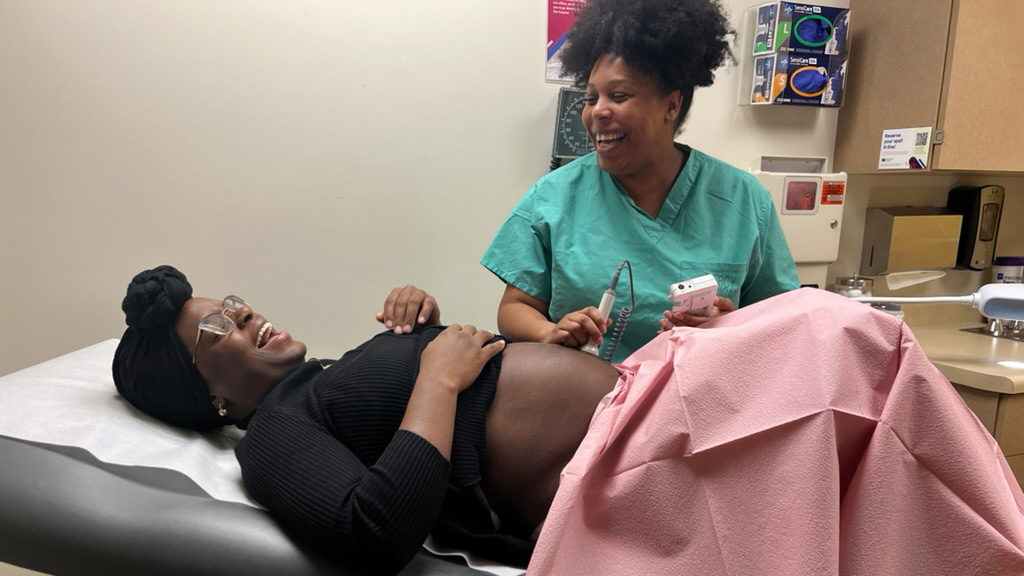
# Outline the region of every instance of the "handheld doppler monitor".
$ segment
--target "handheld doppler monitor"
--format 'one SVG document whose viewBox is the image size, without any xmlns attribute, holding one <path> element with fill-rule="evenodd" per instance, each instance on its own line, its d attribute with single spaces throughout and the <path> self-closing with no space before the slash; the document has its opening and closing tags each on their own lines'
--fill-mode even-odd
<svg viewBox="0 0 1024 576">
<path fill-rule="evenodd" d="M 712 312 L 717 292 L 717 283 L 713 276 L 709 274 L 692 279 L 674 283 L 670 285 L 669 299 L 673 302 L 673 313 L 683 312 L 696 316 L 708 316 Z"/>
</svg>

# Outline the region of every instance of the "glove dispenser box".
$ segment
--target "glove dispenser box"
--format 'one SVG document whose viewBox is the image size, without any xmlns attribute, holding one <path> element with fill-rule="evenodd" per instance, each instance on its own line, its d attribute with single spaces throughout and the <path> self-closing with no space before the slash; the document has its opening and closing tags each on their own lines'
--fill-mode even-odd
<svg viewBox="0 0 1024 576">
<path fill-rule="evenodd" d="M 860 270 L 861 275 L 872 276 L 898 271 L 950 268 L 956 267 L 962 216 L 943 208 L 899 207 L 881 208 L 869 208 L 866 215 L 864 239 Z"/>
</svg>

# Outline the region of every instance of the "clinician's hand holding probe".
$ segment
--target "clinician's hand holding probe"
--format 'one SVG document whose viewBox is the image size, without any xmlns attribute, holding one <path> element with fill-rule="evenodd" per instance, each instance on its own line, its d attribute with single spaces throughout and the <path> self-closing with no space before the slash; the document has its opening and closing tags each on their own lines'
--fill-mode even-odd
<svg viewBox="0 0 1024 576">
<path fill-rule="evenodd" d="M 599 345 L 603 340 L 602 336 L 606 331 L 611 319 L 606 317 L 593 305 L 580 310 L 574 311 L 566 314 L 556 323 L 552 329 L 541 341 L 545 343 L 552 343 L 574 348 L 579 348 L 592 339 Z"/>
<path fill-rule="evenodd" d="M 735 310 L 735 305 L 730 299 L 716 295 L 713 311 L 707 316 L 698 316 L 681 312 L 675 313 L 671 310 L 667 310 L 663 313 L 664 317 L 660 322 L 662 331 L 667 331 L 678 326 L 687 326 L 696 327 L 710 320 Z"/>
<path fill-rule="evenodd" d="M 411 333 L 416 325 L 435 325 L 440 323 L 440 309 L 434 297 L 417 287 L 410 284 L 403 287 L 394 288 L 386 299 L 382 310 L 376 313 L 376 320 L 384 324 L 388 330 L 393 330 L 396 334 Z"/>
</svg>

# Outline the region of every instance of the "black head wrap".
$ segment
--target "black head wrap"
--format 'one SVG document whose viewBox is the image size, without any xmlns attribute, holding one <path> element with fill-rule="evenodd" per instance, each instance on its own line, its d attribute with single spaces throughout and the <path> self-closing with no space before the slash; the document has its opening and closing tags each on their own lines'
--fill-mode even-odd
<svg viewBox="0 0 1024 576">
<path fill-rule="evenodd" d="M 208 430 L 228 423 L 227 419 L 218 415 L 211 402 L 207 385 L 199 373 L 188 350 L 176 330 L 175 320 L 184 303 L 192 297 L 192 288 L 183 274 L 173 267 L 164 265 L 142 272 L 132 279 L 122 304 L 128 326 L 115 352 L 113 364 L 113 376 L 118 392 L 139 410 L 171 424 L 195 430 Z"/>
</svg>

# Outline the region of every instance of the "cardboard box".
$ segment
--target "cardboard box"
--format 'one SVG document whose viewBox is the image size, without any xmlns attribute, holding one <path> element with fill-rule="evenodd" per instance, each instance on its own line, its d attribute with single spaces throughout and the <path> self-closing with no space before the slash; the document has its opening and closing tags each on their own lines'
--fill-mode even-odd
<svg viewBox="0 0 1024 576">
<path fill-rule="evenodd" d="M 779 2 L 772 2 L 760 5 L 756 9 L 756 16 L 754 33 L 753 54 L 755 56 L 767 54 L 771 54 L 775 52 L 775 44 L 776 30 L 778 23 L 778 18 Z"/>
<path fill-rule="evenodd" d="M 867 276 L 874 276 L 896 271 L 953 268 L 956 264 L 956 257 L 960 238 L 961 215 L 951 213 L 944 208 L 926 207 L 885 207 L 881 208 L 869 208 L 866 214 L 860 274 Z"/>
<path fill-rule="evenodd" d="M 750 100 L 750 104 L 776 104 L 839 107 L 842 103 L 848 57 L 847 33 L 849 26 L 850 9 L 791 2 L 770 2 L 756 7 L 753 36 L 754 67 Z"/>
<path fill-rule="evenodd" d="M 763 4 L 757 7 L 754 32 L 753 55 L 758 56 L 781 52 L 789 52 L 804 55 L 841 55 L 847 52 L 850 9 L 801 3 L 780 1 Z"/>
<path fill-rule="evenodd" d="M 774 104 L 803 105 L 834 107 L 841 106 L 845 84 L 847 64 L 847 55 L 829 56 L 809 56 L 784 53 L 778 53 L 755 57 L 750 104 Z"/>
</svg>

